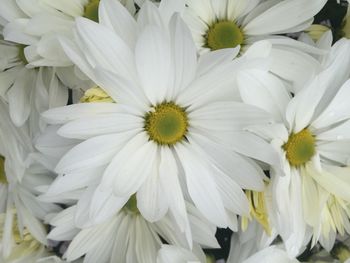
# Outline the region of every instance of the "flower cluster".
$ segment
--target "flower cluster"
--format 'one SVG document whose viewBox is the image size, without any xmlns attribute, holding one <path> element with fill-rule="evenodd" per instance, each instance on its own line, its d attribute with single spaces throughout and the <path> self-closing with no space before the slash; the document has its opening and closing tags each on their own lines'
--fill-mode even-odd
<svg viewBox="0 0 350 263">
<path fill-rule="evenodd" d="M 173 263 L 195 262 L 208 263 L 223 258 L 228 263 L 286 262 L 350 262 L 349 238 L 350 230 L 350 55 L 349 24 L 345 16 L 341 28 L 335 30 L 329 20 L 314 25 L 314 17 L 330 3 L 325 0 L 0 0 L 0 263 Z M 226 229 L 230 243 L 226 256 L 218 257 L 215 252 L 223 245 L 216 234 L 218 229 Z M 347 7 L 347 3 L 333 1 L 339 7 Z"/>
</svg>

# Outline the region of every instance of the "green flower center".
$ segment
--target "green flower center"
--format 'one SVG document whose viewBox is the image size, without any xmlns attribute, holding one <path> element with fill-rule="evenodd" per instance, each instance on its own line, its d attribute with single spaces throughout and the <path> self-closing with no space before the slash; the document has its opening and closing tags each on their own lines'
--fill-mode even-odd
<svg viewBox="0 0 350 263">
<path fill-rule="evenodd" d="M 138 214 L 140 213 L 137 207 L 137 201 L 136 196 L 135 194 L 130 197 L 130 198 L 124 206 L 124 208 L 123 206 L 124 211 L 134 214 Z"/>
<path fill-rule="evenodd" d="M 5 159 L 4 157 L 0 155 L 0 184 L 6 184 L 8 183 L 5 172 Z"/>
<path fill-rule="evenodd" d="M 99 6 L 100 0 L 90 0 L 88 4 L 84 6 L 84 12 L 83 17 L 85 17 L 93 21 L 98 22 L 99 22 L 98 12 L 98 8 Z"/>
<path fill-rule="evenodd" d="M 244 40 L 244 36 L 242 32 L 235 22 L 231 21 L 219 21 L 211 26 L 207 32 L 206 36 L 206 40 L 207 40 L 206 44 L 211 50 L 215 50 L 227 48 L 233 48 L 237 46 L 242 44 Z"/>
<path fill-rule="evenodd" d="M 187 115 L 184 109 L 175 104 L 171 102 L 166 102 L 156 106 L 153 110 L 147 113 L 145 117 L 145 129 L 150 137 L 150 139 L 161 145 L 173 145 L 184 138 L 187 132 L 188 124 L 188 120 Z"/>
<path fill-rule="evenodd" d="M 287 159 L 292 166 L 298 166 L 302 165 L 311 160 L 315 153 L 316 152 L 315 147 L 315 138 L 312 134 L 308 129 L 305 129 L 295 134 L 291 134 L 286 144 L 283 145 L 283 149 L 285 150 Z"/>
<path fill-rule="evenodd" d="M 18 48 L 18 56 L 21 62 L 22 61 L 26 66 L 28 63 L 28 62 L 25 55 L 24 50 L 27 46 L 25 45 L 19 45 Z"/>
</svg>

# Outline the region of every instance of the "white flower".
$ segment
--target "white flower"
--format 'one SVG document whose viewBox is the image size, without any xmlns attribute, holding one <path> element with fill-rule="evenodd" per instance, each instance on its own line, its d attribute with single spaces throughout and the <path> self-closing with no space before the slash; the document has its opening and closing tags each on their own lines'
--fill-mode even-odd
<svg viewBox="0 0 350 263">
<path fill-rule="evenodd" d="M 218 226 L 237 229 L 236 214 L 248 214 L 248 203 L 241 188 L 262 189 L 262 169 L 249 159 L 238 153 L 242 151 L 267 163 L 275 163 L 273 151 L 260 153 L 255 146 L 266 142 L 242 131 L 242 127 L 255 123 L 267 123 L 270 119 L 265 118 L 266 113 L 248 105 L 232 101 L 236 96 L 234 87 L 236 71 L 254 67 L 266 67 L 262 59 L 254 59 L 253 54 L 259 50 L 269 48 L 268 43 L 260 43 L 253 47 L 251 55 L 232 61 L 233 50 L 226 50 L 204 56 L 198 62 L 195 47 L 188 30 L 178 16 L 173 16 L 169 29 L 155 25 L 145 26 L 137 38 L 134 54 L 117 33 L 104 26 L 85 19 L 77 19 L 76 41 L 80 47 L 67 39 L 62 41 L 67 53 L 75 63 L 117 103 L 92 103 L 78 104 L 50 110 L 42 115 L 49 123 L 63 125 L 58 131 L 59 135 L 83 141 L 64 155 L 55 169 L 59 174 L 65 174 L 66 185 L 83 175 L 88 182 L 99 185 L 92 197 L 91 214 L 98 215 L 102 205 L 96 202 L 98 195 L 104 194 L 107 204 L 104 208 L 106 218 L 119 210 L 133 193 L 137 193 L 138 207 L 142 215 L 148 220 L 153 222 L 163 217 L 170 208 L 183 231 L 187 218 L 184 203 L 184 196 L 189 196 L 205 217 Z M 138 17 L 140 24 L 160 16 L 157 9 L 148 8 L 147 13 L 141 9 Z M 124 25 L 123 20 L 117 21 L 113 17 L 108 20 Z M 121 10 L 104 15 L 113 16 Z M 101 22 L 108 19 L 101 17 Z"/>
<path fill-rule="evenodd" d="M 184 16 L 186 22 L 190 28 L 197 47 L 200 53 L 203 53 L 224 48 L 229 48 L 238 47 L 243 51 L 252 44 L 263 39 L 271 41 L 273 48 L 270 56 L 272 59 L 271 71 L 284 79 L 288 80 L 294 84 L 293 90 L 299 90 L 305 81 L 309 79 L 319 70 L 319 66 L 316 60 L 306 53 L 317 53 L 316 50 L 309 46 L 279 34 L 299 32 L 307 28 L 312 24 L 313 16 L 317 14 L 325 4 L 327 0 L 317 0 L 313 1 L 301 0 L 295 0 L 273 1 L 268 2 L 259 0 L 186 0 L 187 7 Z"/>
<path fill-rule="evenodd" d="M 0 11 L 0 16 L 2 19 L 0 22 L 4 27 L 3 34 L 6 40 L 23 45 L 22 50 L 28 63 L 32 66 L 57 66 L 64 67 L 72 64 L 63 51 L 56 36 L 61 35 L 72 36 L 72 30 L 74 26 L 74 20 L 78 17 L 85 17 L 98 22 L 98 9 L 100 0 L 63 0 L 59 1 L 53 0 L 48 0 L 40 1 L 36 0 L 30 1 L 17 1 L 1 0 L 0 4 L 2 7 Z M 121 2 L 129 8 L 131 13 L 136 12 L 133 0 L 122 0 Z"/>
<path fill-rule="evenodd" d="M 271 181 L 269 186 L 273 199 L 271 213 L 278 232 L 282 237 L 290 254 L 296 256 L 304 243 L 309 237 L 305 224 L 312 228 L 314 245 L 318 240 L 328 249 L 332 248 L 337 232 L 343 234 L 349 231 L 349 205 L 350 198 L 349 191 L 350 183 L 348 175 L 350 171 L 348 167 L 350 154 L 349 141 L 350 127 L 349 129 L 350 110 L 347 98 L 350 91 L 349 79 L 350 42 L 343 39 L 334 45 L 325 63 L 326 67 L 311 83 L 292 98 L 284 89 L 282 83 L 278 79 L 259 73 L 249 76 L 245 73 L 241 73 L 238 80 L 242 97 L 244 101 L 263 108 L 274 116 L 276 123 L 268 126 L 256 126 L 248 129 L 269 141 L 279 153 L 283 165 L 282 170 L 277 168 L 271 171 Z"/>
<path fill-rule="evenodd" d="M 77 206 L 72 206 L 58 214 L 50 222 L 54 227 L 48 237 L 53 240 L 72 240 L 64 256 L 69 261 L 77 259 L 85 255 L 84 262 L 124 262 L 143 263 L 156 262 L 157 253 L 163 242 L 189 248 L 185 237 L 173 223 L 173 221 L 169 215 L 157 222 L 151 223 L 145 220 L 139 212 L 136 206 L 136 199 L 134 195 L 117 214 L 108 220 L 100 224 L 80 229 L 76 227 L 75 221 Z M 189 205 L 188 207 L 193 230 L 195 243 L 193 247 L 193 252 L 200 258 L 206 258 L 198 243 L 207 247 L 213 247 L 217 248 L 219 246 L 214 236 L 216 228 L 204 219 L 195 208 Z"/>
<path fill-rule="evenodd" d="M 16 259 L 23 257 L 23 261 L 17 262 L 30 262 L 29 258 L 35 257 L 40 254 L 43 249 L 43 244 L 47 244 L 46 237 L 46 229 L 42 221 L 47 214 L 51 212 L 56 212 L 59 210 L 55 205 L 42 203 L 35 198 L 38 193 L 37 187 L 41 184 L 49 184 L 52 180 L 49 175 L 49 171 L 45 169 L 39 164 L 26 158 L 32 149 L 30 138 L 25 128 L 20 129 L 15 127 L 11 122 L 8 115 L 8 109 L 5 103 L 0 100 L 0 113 L 2 120 L 0 123 L 0 193 L 1 198 L 0 202 L 0 256 L 5 260 L 0 262 L 11 262 Z"/>
</svg>

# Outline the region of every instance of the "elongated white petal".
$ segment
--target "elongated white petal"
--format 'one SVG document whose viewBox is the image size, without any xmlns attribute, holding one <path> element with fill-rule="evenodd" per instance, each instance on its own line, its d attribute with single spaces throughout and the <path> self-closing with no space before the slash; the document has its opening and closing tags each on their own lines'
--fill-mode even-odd
<svg viewBox="0 0 350 263">
<path fill-rule="evenodd" d="M 165 96 L 169 88 L 169 86 L 174 84 L 168 81 L 171 80 L 173 76 L 171 70 L 171 51 L 169 39 L 159 28 L 148 26 L 142 32 L 137 42 L 135 50 L 135 55 L 136 65 L 141 85 L 145 93 L 152 105 L 156 105 L 159 103 L 163 102 Z"/>
<path fill-rule="evenodd" d="M 176 151 L 183 167 L 185 171 L 188 190 L 191 197 L 196 206 L 203 214 L 207 218 L 213 223 L 221 227 L 227 227 L 225 208 L 217 186 L 212 176 L 210 166 L 205 163 L 186 145 L 176 145 Z"/>
<path fill-rule="evenodd" d="M 127 9 L 118 1 L 108 0 L 102 0 L 99 5 L 99 23 L 110 28 L 124 40 L 128 45 L 131 49 L 135 46 L 137 35 L 137 24 L 135 20 L 131 15 Z"/>
<path fill-rule="evenodd" d="M 288 29 L 294 27 L 311 18 L 324 6 L 326 0 L 318 0 L 305 2 L 304 0 L 286 0 L 275 5 L 250 21 L 247 25 L 245 25 L 243 30 L 249 35 L 260 35 L 276 33 L 287 33 L 291 31 L 282 31 Z M 276 21 L 280 21 L 280 23 L 276 23 Z"/>
</svg>

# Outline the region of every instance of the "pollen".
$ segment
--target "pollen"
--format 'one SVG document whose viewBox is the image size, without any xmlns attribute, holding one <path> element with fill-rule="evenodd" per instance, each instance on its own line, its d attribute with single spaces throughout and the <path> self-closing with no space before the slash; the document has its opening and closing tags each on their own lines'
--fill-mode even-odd
<svg viewBox="0 0 350 263">
<path fill-rule="evenodd" d="M 98 22 L 99 22 L 98 12 L 98 8 L 99 6 L 100 0 L 90 0 L 88 4 L 86 4 L 84 8 L 84 12 L 83 17 L 85 17 L 93 21 Z"/>
<path fill-rule="evenodd" d="M 264 192 L 260 192 L 248 190 L 246 190 L 245 193 L 247 197 L 249 203 L 250 211 L 250 218 L 244 217 L 242 217 L 242 230 L 246 230 L 248 226 L 249 220 L 255 219 L 263 228 L 268 235 L 271 235 L 271 229 L 269 223 L 268 213 L 266 208 Z"/>
<path fill-rule="evenodd" d="M 287 159 L 292 166 L 298 166 L 303 165 L 309 161 L 314 156 L 316 151 L 315 148 L 315 138 L 311 132 L 307 129 L 305 129 L 295 134 L 291 134 L 287 142 L 281 147 L 285 150 Z"/>
<path fill-rule="evenodd" d="M 207 32 L 205 37 L 206 39 L 206 46 L 212 50 L 215 50 L 227 48 L 233 48 L 240 45 L 244 42 L 244 36 L 240 28 L 236 24 L 235 22 L 231 21 L 219 21 L 212 25 Z"/>
<path fill-rule="evenodd" d="M 186 135 L 188 126 L 188 118 L 185 109 L 171 102 L 165 102 L 154 107 L 151 111 L 146 114 L 145 119 L 145 129 L 149 135 L 150 139 L 161 145 L 173 145 L 180 141 L 184 139 Z"/>
<path fill-rule="evenodd" d="M 111 102 L 111 103 L 115 102 L 104 90 L 97 86 L 96 86 L 85 91 L 84 95 L 80 100 L 81 103 L 102 102 Z"/>
</svg>

